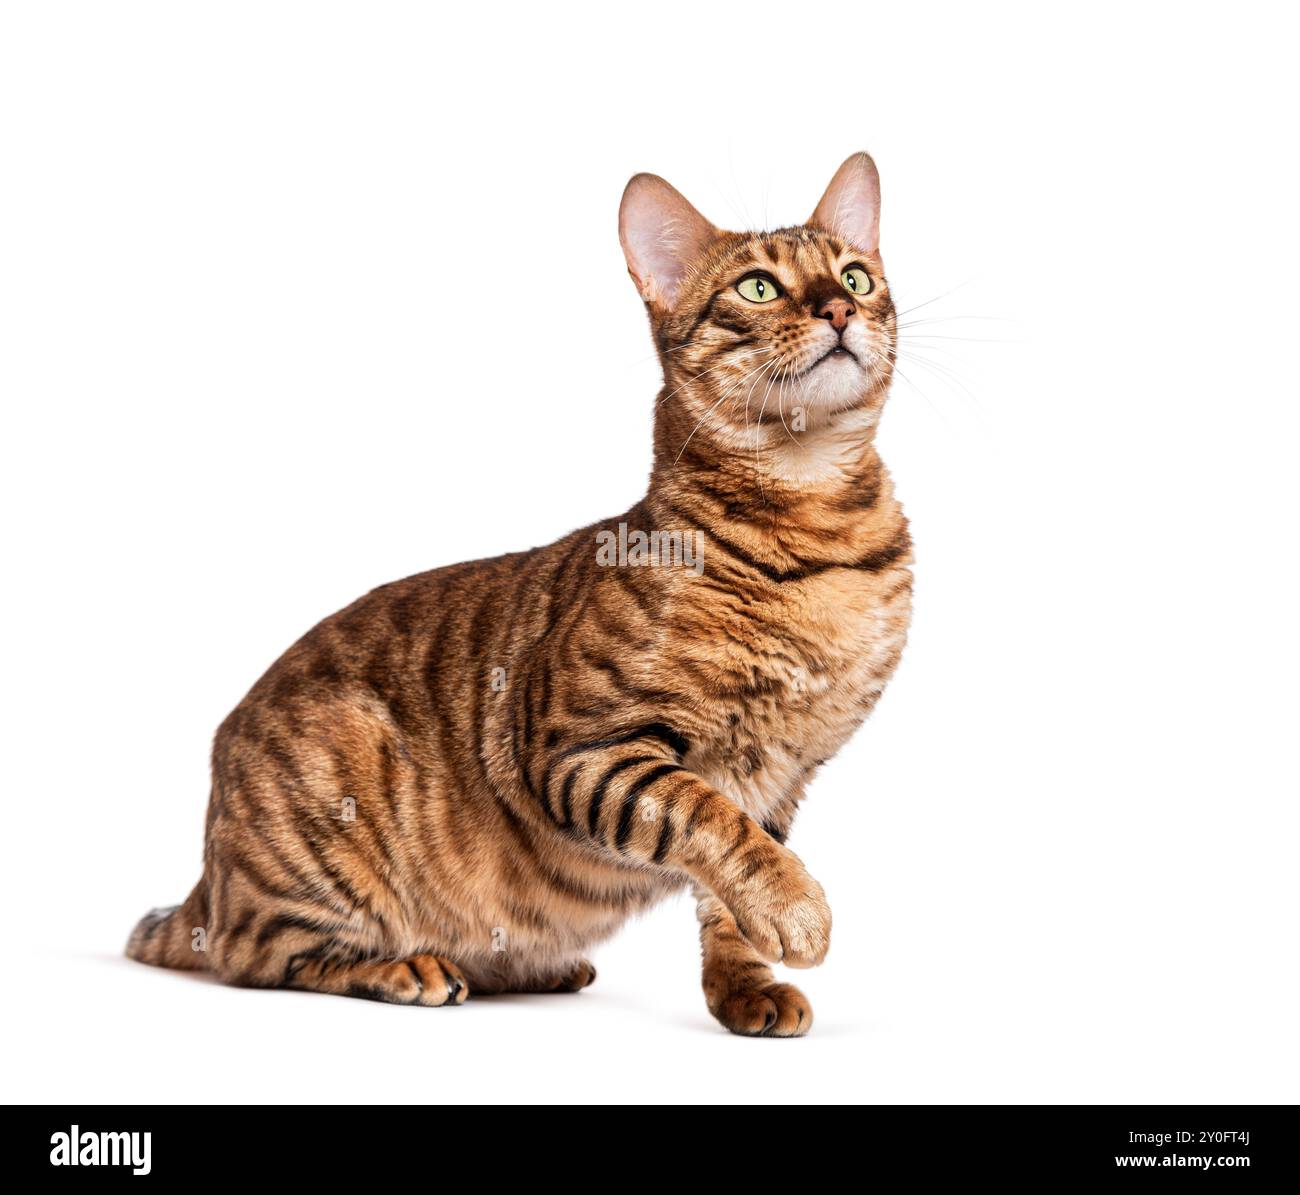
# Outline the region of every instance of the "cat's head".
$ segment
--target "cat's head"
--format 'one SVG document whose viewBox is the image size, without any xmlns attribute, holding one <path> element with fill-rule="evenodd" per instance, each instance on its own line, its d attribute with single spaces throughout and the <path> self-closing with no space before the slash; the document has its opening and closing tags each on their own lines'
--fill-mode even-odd
<svg viewBox="0 0 1300 1195">
<path fill-rule="evenodd" d="M 770 232 L 736 233 L 717 229 L 663 178 L 640 173 L 627 184 L 620 211 L 620 235 L 630 274 L 647 306 L 665 377 L 664 407 L 674 428 L 695 427 L 692 433 L 743 450 L 763 440 L 850 419 L 869 422 L 880 409 L 892 373 L 895 342 L 895 317 L 878 250 L 879 178 L 871 157 L 861 152 L 844 161 L 806 224 Z"/>
</svg>

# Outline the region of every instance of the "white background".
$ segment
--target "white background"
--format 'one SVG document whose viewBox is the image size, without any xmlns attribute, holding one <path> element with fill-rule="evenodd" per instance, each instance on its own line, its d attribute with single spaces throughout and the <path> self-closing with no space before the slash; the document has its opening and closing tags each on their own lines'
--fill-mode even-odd
<svg viewBox="0 0 1300 1195">
<path fill-rule="evenodd" d="M 7 4 L 0 19 L 0 378 L 4 415 L 4 1098 L 10 1100 L 1292 1102 L 1300 1095 L 1297 1041 L 1296 222 L 1291 38 L 1266 8 L 1005 5 L 655 5 Z M 425 568 L 543 542 L 632 503 L 644 490 L 657 366 L 614 231 L 622 184 L 638 169 L 663 173 L 721 225 L 799 222 L 845 155 L 871 150 L 884 178 L 883 252 L 899 304 L 920 318 L 880 436 L 918 543 L 916 619 L 904 664 L 872 721 L 817 780 L 791 839 L 835 907 L 834 946 L 824 967 L 798 976 L 817 1010 L 813 1035 L 795 1043 L 729 1037 L 705 1012 L 690 905 L 665 905 L 598 951 L 599 981 L 581 996 L 486 999 L 443 1013 L 295 993 L 241 991 L 125 962 L 119 950 L 139 914 L 183 898 L 198 875 L 211 732 L 263 669 L 309 625 L 375 585 Z"/>
</svg>

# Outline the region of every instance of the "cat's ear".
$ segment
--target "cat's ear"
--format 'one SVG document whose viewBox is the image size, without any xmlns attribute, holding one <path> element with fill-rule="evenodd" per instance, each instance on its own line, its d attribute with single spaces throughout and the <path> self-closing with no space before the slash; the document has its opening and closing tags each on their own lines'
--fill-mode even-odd
<svg viewBox="0 0 1300 1195">
<path fill-rule="evenodd" d="M 808 223 L 834 234 L 868 255 L 876 254 L 879 238 L 880 188 L 877 168 L 868 153 L 860 152 L 851 156 L 840 166 Z"/>
<path fill-rule="evenodd" d="M 619 210 L 619 233 L 628 269 L 643 299 L 653 306 L 668 310 L 674 306 L 681 282 L 691 264 L 703 254 L 719 232 L 675 189 L 659 176 L 643 173 L 633 177 L 625 189 Z"/>
</svg>

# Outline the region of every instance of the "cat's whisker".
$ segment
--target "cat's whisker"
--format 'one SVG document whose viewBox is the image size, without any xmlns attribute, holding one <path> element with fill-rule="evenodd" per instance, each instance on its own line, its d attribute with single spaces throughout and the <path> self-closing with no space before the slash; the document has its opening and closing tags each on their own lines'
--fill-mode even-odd
<svg viewBox="0 0 1300 1195">
<path fill-rule="evenodd" d="M 659 360 L 666 356 L 685 351 L 689 349 L 699 347 L 700 343 L 697 339 L 690 339 L 669 349 L 658 350 L 640 358 L 634 359 L 629 365 L 641 365 L 653 360 Z M 720 349 L 726 346 L 718 345 Z"/>
<path fill-rule="evenodd" d="M 978 399 L 957 373 L 947 366 L 914 353 L 908 353 L 907 358 L 909 364 L 914 364 L 925 369 L 950 386 L 961 391 L 977 408 L 981 406 Z"/>
<path fill-rule="evenodd" d="M 780 356 L 774 353 L 773 358 L 764 365 L 755 375 L 751 375 L 752 379 L 746 393 L 746 399 L 744 409 L 746 433 L 749 428 L 749 405 L 752 400 L 754 387 L 761 381 L 765 372 L 770 372 L 769 376 L 774 373 L 780 366 Z"/>
<path fill-rule="evenodd" d="M 904 354 L 904 359 L 907 363 L 923 369 L 950 388 L 961 392 L 965 399 L 977 406 L 981 406 L 979 399 L 968 384 L 959 367 L 963 367 L 968 363 L 954 358 L 954 365 L 941 360 L 912 351 Z"/>
<path fill-rule="evenodd" d="M 875 351 L 868 350 L 866 358 L 862 363 L 868 375 L 873 393 L 887 387 L 891 379 L 877 364 L 882 359 Z"/>
<path fill-rule="evenodd" d="M 899 352 L 904 356 L 921 360 L 932 361 L 940 365 L 944 364 L 943 357 L 960 366 L 966 366 L 969 362 L 955 351 L 943 345 L 905 343 L 900 346 Z M 935 355 L 939 353 L 940 357 L 936 359 Z"/>
<path fill-rule="evenodd" d="M 699 429 L 720 404 L 740 387 L 751 374 L 746 374 L 740 381 L 727 389 L 720 396 L 706 411 L 696 423 L 684 441 L 678 453 L 674 463 L 680 462 L 681 457 L 690 441 Z M 767 366 L 761 364 L 750 373 L 757 372 Z"/>
<path fill-rule="evenodd" d="M 778 396 L 778 411 L 782 426 L 791 442 L 797 445 L 799 442 L 790 429 L 786 422 L 783 407 L 783 403 L 785 388 L 785 379 L 783 379 Z"/>
<path fill-rule="evenodd" d="M 751 359 L 759 354 L 773 351 L 765 347 L 761 347 L 741 354 L 736 357 L 709 367 L 685 381 L 680 385 L 660 399 L 656 406 L 661 406 L 692 383 L 707 375 L 726 368 L 734 364 Z"/>
<path fill-rule="evenodd" d="M 945 316 L 928 317 L 912 320 L 896 320 L 896 327 L 900 329 L 925 325 L 971 321 L 988 322 L 998 322 L 1014 324 L 1021 322 L 1007 317 L 980 315 L 953 315 Z"/>
<path fill-rule="evenodd" d="M 751 358 L 759 353 L 769 351 L 767 346 L 760 346 L 729 357 L 706 368 L 687 380 L 689 382 L 706 375 L 726 368 L 731 364 Z"/>
<path fill-rule="evenodd" d="M 758 440 L 761 433 L 761 409 L 760 411 L 759 420 L 755 422 L 753 432 L 754 438 L 756 465 L 756 474 L 761 495 L 765 496 L 765 491 L 763 485 L 762 472 L 757 468 L 758 456 Z M 749 405 L 753 395 L 753 389 L 758 379 L 752 384 L 746 396 L 745 411 L 745 433 L 748 434 L 750 426 L 749 413 Z M 771 377 L 775 375 L 781 363 L 778 358 L 768 363 L 768 367 L 772 372 L 768 382 L 768 390 L 765 394 L 764 405 L 766 401 L 766 393 L 770 392 L 771 382 Z"/>
<path fill-rule="evenodd" d="M 994 338 L 958 336 L 948 334 L 926 333 L 920 333 L 907 331 L 900 339 L 910 341 L 919 340 L 941 340 L 974 343 L 986 343 L 990 344 L 1009 343 L 1022 343 L 1019 341 L 1006 338 Z"/>
<path fill-rule="evenodd" d="M 919 342 L 909 339 L 901 342 L 901 351 L 906 354 L 938 354 L 942 358 L 950 360 L 956 364 L 964 366 L 969 363 L 968 358 L 962 355 L 961 351 L 952 348 L 945 344 L 939 343 Z"/>
<path fill-rule="evenodd" d="M 731 387 L 720 396 L 717 401 L 710 406 L 695 424 L 683 443 L 674 462 L 678 463 L 691 439 L 723 402 L 743 384 L 744 380 L 742 377 L 741 382 Z"/>
<path fill-rule="evenodd" d="M 669 349 L 663 351 L 663 355 L 669 355 L 680 352 L 690 348 L 698 347 L 700 342 L 696 340 L 691 339 Z"/>
<path fill-rule="evenodd" d="M 914 390 L 921 395 L 936 413 L 940 413 L 928 392 L 920 387 L 913 378 L 903 371 L 900 362 L 905 360 L 909 368 L 915 367 L 923 369 L 946 387 L 958 391 L 978 410 L 983 411 L 983 405 L 958 372 L 949 366 L 917 351 L 915 346 L 903 346 L 895 350 L 895 368 L 901 378 Z M 929 346 L 935 351 L 946 351 L 938 346 Z"/>
<path fill-rule="evenodd" d="M 896 317 L 900 317 L 929 306 L 934 303 L 948 297 L 972 283 L 975 279 L 968 279 L 951 289 L 921 303 L 896 311 Z"/>
<path fill-rule="evenodd" d="M 747 392 L 744 409 L 745 427 L 745 433 L 748 434 L 750 425 L 749 409 L 749 405 L 753 395 L 753 389 L 759 379 L 757 377 L 751 384 Z M 768 363 L 768 367 L 775 367 L 778 363 L 778 359 L 774 356 L 774 360 Z"/>
<path fill-rule="evenodd" d="M 929 395 L 906 374 L 895 359 L 894 366 L 894 373 L 922 398 L 941 421 L 946 422 L 948 421 L 929 397 Z"/>
<path fill-rule="evenodd" d="M 761 476 L 759 449 L 759 437 L 762 426 L 762 421 L 767 401 L 770 395 L 772 386 L 778 375 L 783 375 L 787 367 L 782 365 L 782 369 L 771 376 L 768 383 L 756 422 L 755 429 L 754 449 L 755 455 L 755 472 Z"/>
<path fill-rule="evenodd" d="M 749 394 L 753 393 L 755 382 L 762 375 L 764 370 L 772 367 L 777 359 L 776 350 L 770 350 L 767 360 L 762 361 L 727 389 L 724 397 L 729 398 L 749 381 Z M 749 395 L 746 393 L 745 406 L 746 418 L 749 413 Z"/>
</svg>

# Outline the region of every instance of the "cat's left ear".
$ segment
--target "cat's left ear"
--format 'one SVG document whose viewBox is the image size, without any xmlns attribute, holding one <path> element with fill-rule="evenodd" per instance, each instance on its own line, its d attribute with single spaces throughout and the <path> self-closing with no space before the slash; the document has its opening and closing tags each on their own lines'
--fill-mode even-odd
<svg viewBox="0 0 1300 1195">
<path fill-rule="evenodd" d="M 706 250 L 719 233 L 676 189 L 658 176 L 643 173 L 632 177 L 625 190 L 619 211 L 619 233 L 628 269 L 643 299 L 653 306 L 665 311 L 673 308 L 682 281 L 688 269 Z"/>
<path fill-rule="evenodd" d="M 809 221 L 812 224 L 841 238 L 869 256 L 877 253 L 879 237 L 880 188 L 877 168 L 868 153 L 860 152 L 847 159 L 837 171 Z"/>
</svg>

